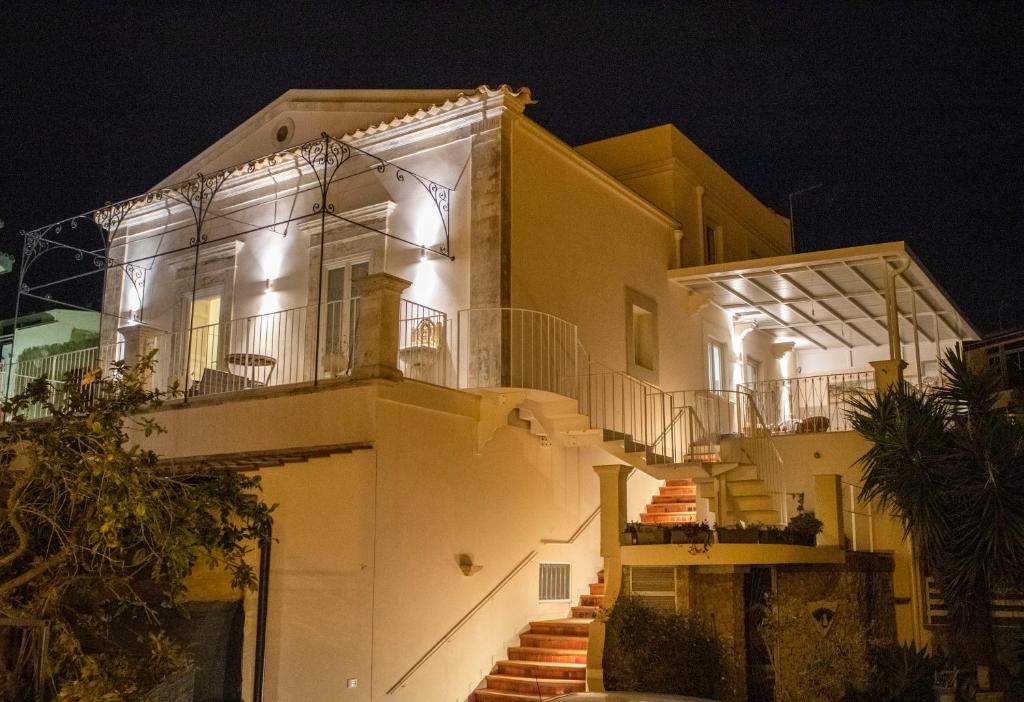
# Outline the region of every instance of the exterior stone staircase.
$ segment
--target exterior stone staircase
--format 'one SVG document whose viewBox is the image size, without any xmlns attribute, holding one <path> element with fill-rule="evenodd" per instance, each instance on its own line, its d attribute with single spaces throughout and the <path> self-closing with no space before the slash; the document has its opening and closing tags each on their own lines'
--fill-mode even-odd
<svg viewBox="0 0 1024 702">
<path fill-rule="evenodd" d="M 479 688 L 474 692 L 474 702 L 537 702 L 568 693 L 585 691 L 587 651 L 590 624 L 598 615 L 604 596 L 604 572 L 598 573 L 598 583 L 590 583 L 590 593 L 580 597 L 579 604 L 571 608 L 571 618 L 530 622 L 529 629 L 520 635 L 520 646 L 508 647 L 508 659 L 497 662 L 485 681 L 487 687 Z"/>
</svg>

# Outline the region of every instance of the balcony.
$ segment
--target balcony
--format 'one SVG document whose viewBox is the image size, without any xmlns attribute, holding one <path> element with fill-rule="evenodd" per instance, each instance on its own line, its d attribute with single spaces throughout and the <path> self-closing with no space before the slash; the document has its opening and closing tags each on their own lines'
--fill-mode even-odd
<svg viewBox="0 0 1024 702">
<path fill-rule="evenodd" d="M 380 321 L 379 308 L 371 318 L 361 319 L 362 298 L 354 297 L 349 300 L 302 307 L 235 319 L 223 323 L 197 326 L 183 332 L 165 331 L 139 324 L 122 327 L 119 342 L 18 362 L 0 370 L 0 388 L 8 398 L 24 391 L 32 380 L 45 377 L 51 381 L 51 402 L 58 403 L 66 383 L 87 383 L 96 369 L 107 369 L 114 361 L 131 361 L 144 353 L 153 352 L 155 363 L 153 386 L 162 390 L 174 389 L 182 402 L 200 401 L 205 398 L 244 395 L 273 388 L 288 388 L 351 379 L 357 374 L 357 353 L 372 345 L 373 327 Z M 398 307 L 397 331 L 391 319 L 392 332 L 398 343 L 397 358 L 391 361 L 404 377 L 445 386 L 454 375 L 451 352 L 451 325 L 445 312 L 401 298 Z M 45 405 L 31 407 L 26 418 L 37 419 L 47 416 Z"/>
<path fill-rule="evenodd" d="M 763 381 L 741 386 L 741 391 L 748 395 L 753 406 L 774 434 L 792 434 L 843 431 L 853 430 L 847 414 L 851 408 L 850 401 L 862 393 L 875 391 L 875 377 L 872 371 L 829 374 Z"/>
</svg>

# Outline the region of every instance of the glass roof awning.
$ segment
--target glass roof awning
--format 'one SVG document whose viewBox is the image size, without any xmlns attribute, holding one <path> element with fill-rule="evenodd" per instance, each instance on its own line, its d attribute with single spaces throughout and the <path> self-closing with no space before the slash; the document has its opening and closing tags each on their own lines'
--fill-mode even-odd
<svg viewBox="0 0 1024 702">
<path fill-rule="evenodd" d="M 896 276 L 896 298 L 900 339 L 904 343 L 925 342 L 937 343 L 977 338 L 976 330 L 903 242 L 887 243 L 669 270 L 669 279 L 731 316 L 736 323 L 745 323 L 774 337 L 777 342 L 794 342 L 798 348 L 830 349 L 888 345 L 886 287 L 888 274 L 909 263 L 907 269 Z"/>
</svg>

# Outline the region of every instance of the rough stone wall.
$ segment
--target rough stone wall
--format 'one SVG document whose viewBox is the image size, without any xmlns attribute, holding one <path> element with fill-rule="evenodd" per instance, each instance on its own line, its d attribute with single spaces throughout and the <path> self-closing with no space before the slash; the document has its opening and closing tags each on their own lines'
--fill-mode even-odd
<svg viewBox="0 0 1024 702">
<path fill-rule="evenodd" d="M 688 592 L 691 612 L 707 617 L 724 649 L 724 672 L 725 678 L 721 698 L 725 702 L 738 702 L 746 700 L 746 645 L 744 633 L 744 623 L 743 573 L 739 568 L 729 572 L 707 572 L 702 568 L 686 568 L 690 571 L 688 579 Z"/>
<path fill-rule="evenodd" d="M 801 699 L 830 700 L 824 696 L 812 696 L 807 690 L 807 678 L 825 679 L 826 673 L 809 674 L 809 670 L 822 671 L 815 666 L 825 664 L 833 676 L 855 686 L 862 686 L 866 680 L 868 646 L 896 643 L 896 620 L 892 579 L 893 560 L 887 555 L 848 553 L 845 565 L 825 565 L 779 566 L 776 570 L 776 602 L 783 607 L 789 606 L 798 617 L 806 613 L 806 619 L 796 622 L 790 633 L 776 651 L 778 659 L 776 690 L 802 691 Z M 834 617 L 827 628 L 813 614 L 822 609 L 834 611 Z"/>
</svg>

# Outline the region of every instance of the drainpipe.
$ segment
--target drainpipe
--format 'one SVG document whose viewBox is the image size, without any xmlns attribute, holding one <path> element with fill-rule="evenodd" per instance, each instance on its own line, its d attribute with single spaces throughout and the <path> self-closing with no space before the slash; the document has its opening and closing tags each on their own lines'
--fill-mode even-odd
<svg viewBox="0 0 1024 702">
<path fill-rule="evenodd" d="M 888 270 L 886 294 L 888 330 L 889 341 L 890 361 L 902 361 L 901 341 L 898 323 L 898 311 L 896 295 L 896 278 L 908 270 L 911 262 L 909 257 L 904 257 L 903 261 L 896 267 Z"/>
<path fill-rule="evenodd" d="M 704 224 L 703 198 L 705 191 L 703 186 L 699 185 L 695 187 L 696 199 L 696 230 L 698 237 L 697 241 L 701 249 L 700 254 L 701 265 L 708 265 L 709 261 L 703 260 L 707 247 L 703 240 L 706 235 Z"/>
<path fill-rule="evenodd" d="M 260 549 L 255 642 L 255 655 L 253 681 L 253 702 L 263 702 L 264 671 L 268 604 L 268 596 L 272 532 L 272 525 L 267 526 L 267 539 Z"/>
</svg>

